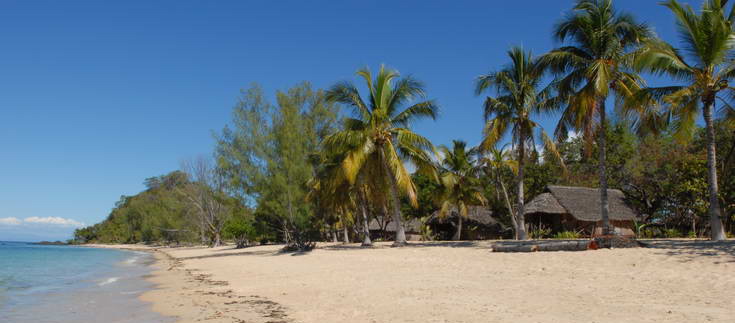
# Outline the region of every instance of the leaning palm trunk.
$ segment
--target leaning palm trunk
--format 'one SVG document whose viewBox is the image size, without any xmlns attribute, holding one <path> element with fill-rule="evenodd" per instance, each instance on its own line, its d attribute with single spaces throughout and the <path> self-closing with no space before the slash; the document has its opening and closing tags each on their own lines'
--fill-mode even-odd
<svg viewBox="0 0 735 323">
<path fill-rule="evenodd" d="M 407 243 L 404 229 L 401 218 L 400 206 L 400 202 L 398 194 L 398 185 L 394 176 L 387 163 L 385 155 L 381 146 L 381 160 L 383 164 L 384 171 L 390 187 L 390 193 L 391 205 L 390 210 L 392 214 L 392 218 L 395 223 L 396 229 L 396 233 L 393 245 L 396 247 L 403 246 Z"/>
<path fill-rule="evenodd" d="M 404 246 L 407 242 L 404 227 L 401 218 L 400 206 L 400 202 L 398 196 L 397 184 L 396 184 L 394 179 L 393 179 L 390 186 L 391 204 L 392 218 L 395 223 L 396 227 L 396 234 L 393 246 Z"/>
<path fill-rule="evenodd" d="M 599 157 L 599 170 L 601 211 L 600 209 L 603 229 L 603 235 L 608 235 L 613 233 L 610 227 L 609 216 L 609 208 L 607 190 L 608 186 L 607 182 L 606 161 L 606 122 L 605 99 L 603 98 L 599 100 L 600 126 L 598 135 Z"/>
<path fill-rule="evenodd" d="M 499 182 L 502 189 L 507 206 L 511 219 L 514 230 L 514 239 L 518 240 L 519 239 L 518 230 L 518 223 L 512 207 L 511 204 L 506 187 L 498 175 L 498 182 Z"/>
<path fill-rule="evenodd" d="M 407 243 L 405 235 L 405 231 L 401 220 L 400 203 L 398 192 L 398 186 L 396 179 L 387 162 L 383 146 L 379 148 L 381 160 L 386 178 L 389 184 L 391 204 L 390 210 L 392 214 L 392 218 L 395 223 L 396 229 L 396 233 L 393 245 L 395 247 L 403 246 Z"/>
<path fill-rule="evenodd" d="M 528 239 L 525 226 L 524 211 L 524 171 L 525 149 L 525 137 L 523 129 L 520 133 L 520 141 L 518 155 L 518 173 L 517 196 L 517 211 L 515 215 L 516 233 L 518 240 L 524 240 Z"/>
<path fill-rule="evenodd" d="M 710 217 L 711 235 L 711 239 L 717 241 L 725 240 L 726 238 L 721 219 L 721 212 L 719 202 L 719 194 L 716 164 L 716 153 L 715 132 L 713 122 L 713 102 L 705 102 L 703 114 L 706 125 L 707 149 L 708 182 L 709 190 L 709 201 L 710 203 L 708 212 Z"/>
<path fill-rule="evenodd" d="M 362 189 L 358 189 L 357 196 L 358 194 L 358 202 L 360 210 L 362 214 L 363 226 L 362 224 L 363 233 L 364 237 L 361 246 L 368 247 L 372 246 L 372 242 L 370 238 L 369 223 L 368 214 L 366 204 L 366 199 L 364 191 Z"/>
<path fill-rule="evenodd" d="M 461 215 L 458 215 L 458 221 L 457 228 L 455 234 L 453 238 L 454 241 L 458 241 L 461 240 L 461 236 L 463 223 L 463 219 Z"/>
<path fill-rule="evenodd" d="M 349 234 L 345 219 L 344 215 L 343 218 L 342 222 L 343 230 L 343 241 L 345 244 L 350 243 Z"/>
</svg>

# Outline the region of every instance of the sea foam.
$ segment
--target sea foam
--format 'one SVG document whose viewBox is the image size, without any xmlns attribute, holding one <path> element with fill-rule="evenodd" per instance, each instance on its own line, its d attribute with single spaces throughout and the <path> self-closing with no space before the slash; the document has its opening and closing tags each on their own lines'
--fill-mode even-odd
<svg viewBox="0 0 735 323">
<path fill-rule="evenodd" d="M 98 286 L 102 286 L 106 285 L 111 284 L 119 280 L 119 277 L 112 277 L 98 284 Z"/>
</svg>

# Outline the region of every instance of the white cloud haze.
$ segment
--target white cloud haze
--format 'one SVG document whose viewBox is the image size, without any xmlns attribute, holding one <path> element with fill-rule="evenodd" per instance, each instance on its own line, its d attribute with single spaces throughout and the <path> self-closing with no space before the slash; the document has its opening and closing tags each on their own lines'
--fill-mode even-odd
<svg viewBox="0 0 735 323">
<path fill-rule="evenodd" d="M 0 225 L 19 225 L 23 222 L 19 219 L 14 217 L 7 217 L 5 218 L 0 218 Z"/>
<path fill-rule="evenodd" d="M 59 217 L 33 217 L 29 217 L 22 220 L 15 217 L 10 217 L 0 218 L 0 225 L 7 225 L 14 226 L 24 224 L 34 224 L 54 226 L 69 227 L 80 227 L 85 225 L 78 221 L 72 219 L 68 219 Z"/>
</svg>

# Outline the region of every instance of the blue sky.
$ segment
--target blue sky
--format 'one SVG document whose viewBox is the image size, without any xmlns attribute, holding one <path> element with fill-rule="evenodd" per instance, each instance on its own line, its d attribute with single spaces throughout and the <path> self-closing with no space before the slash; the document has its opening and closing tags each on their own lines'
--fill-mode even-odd
<svg viewBox="0 0 735 323">
<path fill-rule="evenodd" d="M 439 101 L 443 112 L 439 121 L 418 123 L 415 128 L 439 145 L 458 138 L 476 144 L 482 132 L 481 98 L 473 96 L 473 78 L 506 64 L 506 50 L 513 45 L 521 45 L 537 54 L 552 48 L 551 27 L 572 5 L 572 1 L 113 1 L 23 1 L 3 0 L 0 6 L 0 146 L 0 240 L 65 239 L 78 223 L 92 224 L 104 219 L 121 195 L 132 195 L 143 189 L 142 179 L 176 170 L 182 159 L 213 151 L 212 133 L 221 129 L 228 121 L 239 90 L 257 81 L 270 93 L 306 80 L 321 88 L 352 77 L 357 67 L 386 65 L 426 82 L 429 96 Z M 663 39 L 674 40 L 673 16 L 656 1 L 617 0 L 617 8 L 632 12 L 640 19 L 649 22 Z M 541 121 L 547 129 L 553 129 L 555 118 Z"/>
</svg>

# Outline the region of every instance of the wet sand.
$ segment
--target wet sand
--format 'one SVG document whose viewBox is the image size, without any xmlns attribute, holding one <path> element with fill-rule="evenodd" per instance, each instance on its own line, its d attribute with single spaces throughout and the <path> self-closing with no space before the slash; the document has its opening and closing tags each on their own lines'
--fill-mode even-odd
<svg viewBox="0 0 735 323">
<path fill-rule="evenodd" d="M 386 243 L 367 250 L 356 245 L 322 244 L 310 253 L 280 253 L 280 246 L 262 246 L 240 249 L 230 247 L 210 248 L 159 248 L 157 268 L 151 279 L 160 288 L 142 295 L 142 299 L 153 303 L 153 309 L 165 315 L 175 316 L 182 322 L 528 322 L 733 322 L 735 312 L 735 241 L 716 243 L 704 241 L 651 241 L 652 248 L 621 249 L 575 252 L 491 253 L 491 242 L 446 242 L 416 243 L 404 248 L 390 248 Z"/>
</svg>

